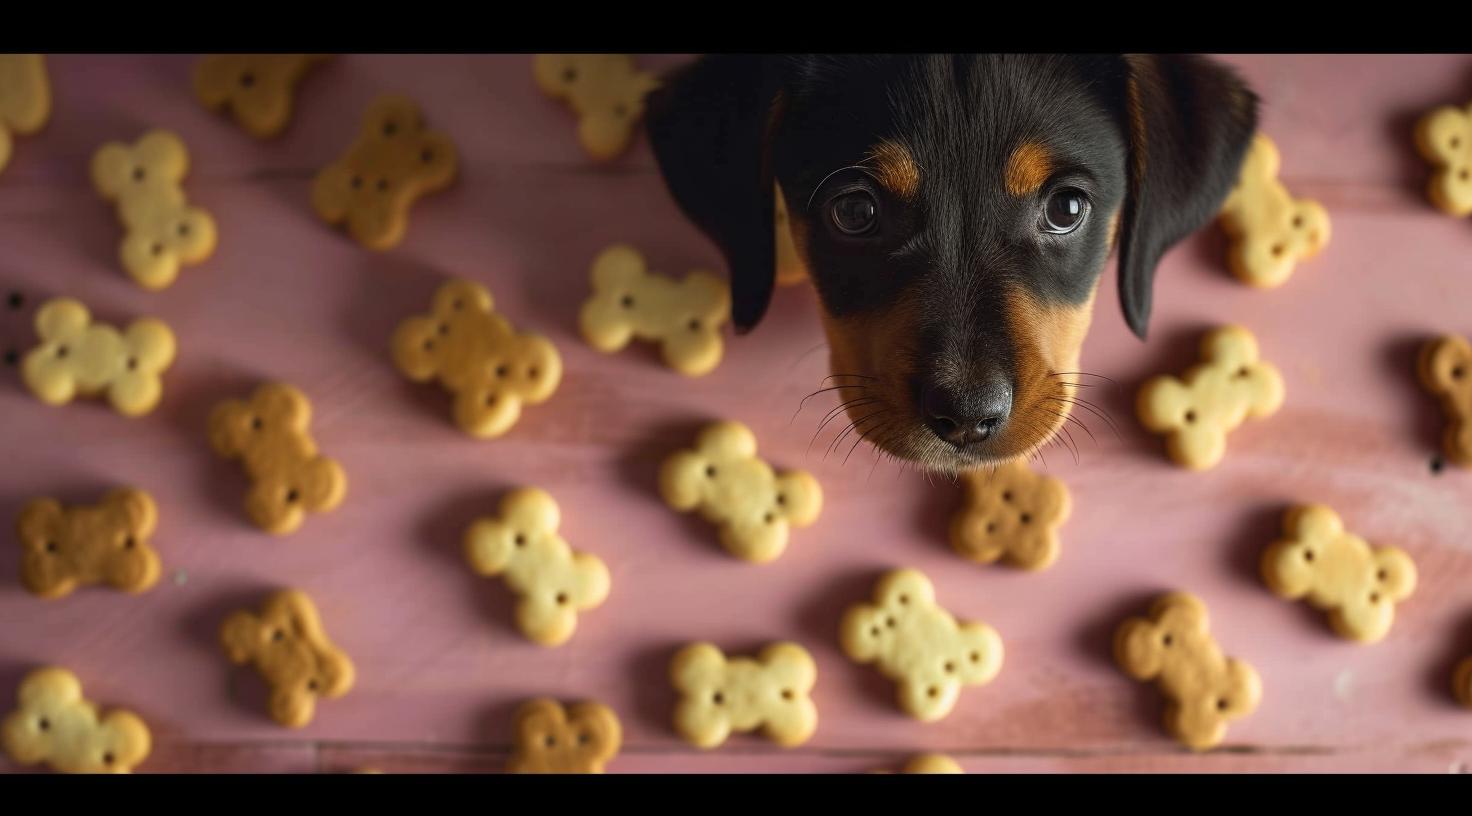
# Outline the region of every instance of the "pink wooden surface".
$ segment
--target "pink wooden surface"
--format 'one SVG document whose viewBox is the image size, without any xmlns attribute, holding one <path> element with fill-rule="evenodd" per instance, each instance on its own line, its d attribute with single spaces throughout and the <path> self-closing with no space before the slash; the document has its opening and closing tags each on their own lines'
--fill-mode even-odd
<svg viewBox="0 0 1472 816">
<path fill-rule="evenodd" d="M 535 90 L 527 56 L 346 56 L 307 78 L 290 131 L 263 145 L 197 105 L 188 88 L 189 56 L 51 58 L 56 106 L 47 130 L 22 140 L 0 180 L 0 292 L 23 291 L 25 310 L 0 312 L 0 348 L 29 348 L 34 305 L 57 293 L 80 298 L 110 322 L 150 313 L 172 324 L 182 348 L 157 411 L 131 422 L 92 402 L 45 408 L 7 370 L 0 391 L 0 516 L 38 494 L 91 502 L 110 484 L 135 483 L 159 500 L 165 579 L 140 598 L 96 588 L 44 603 L 19 589 L 15 547 L 0 560 L 0 690 L 6 709 L 23 672 L 54 662 L 77 670 L 91 699 L 136 709 L 153 727 L 158 748 L 143 770 L 342 771 L 366 765 L 407 772 L 498 769 L 514 705 L 531 694 L 600 698 L 624 720 L 626 747 L 611 771 L 859 771 L 898 763 L 915 750 L 951 750 L 970 771 L 1435 771 L 1472 765 L 1472 716 L 1448 694 L 1451 665 L 1472 651 L 1472 472 L 1430 473 L 1441 415 L 1413 381 L 1414 348 L 1429 333 L 1472 333 L 1472 222 L 1441 216 L 1420 194 L 1426 170 L 1411 148 L 1411 122 L 1431 105 L 1472 99 L 1472 62 L 1464 57 L 1231 56 L 1264 98 L 1264 130 L 1278 142 L 1290 188 L 1323 201 L 1333 217 L 1334 241 L 1279 291 L 1251 291 L 1224 271 L 1224 239 L 1212 226 L 1171 252 L 1160 271 L 1151 341 L 1142 345 L 1126 332 L 1107 277 L 1083 365 L 1121 384 L 1092 390 L 1121 433 L 1084 414 L 1099 443 L 1076 432 L 1080 461 L 1057 445 L 1046 450 L 1047 469 L 1069 483 L 1075 501 L 1059 563 L 1040 575 L 963 562 L 945 544 L 945 526 L 960 493 L 953 484 L 880 462 L 867 447 L 823 455 L 840 422 L 809 443 L 832 394 L 797 405 L 828 371 L 812 292 L 784 289 L 756 333 L 732 342 L 714 374 L 692 382 L 665 370 L 647 348 L 604 357 L 583 344 L 575 326 L 591 258 L 612 241 L 632 242 L 663 272 L 716 266 L 719 255 L 676 211 L 643 144 L 609 167 L 592 167 L 576 146 L 570 114 Z M 390 332 L 452 274 L 487 283 L 505 315 L 555 341 L 566 365 L 561 389 L 499 441 L 473 442 L 450 425 L 446 396 L 402 379 L 386 353 Z M 890 683 L 838 652 L 837 619 L 888 567 L 922 568 L 950 610 L 997 626 L 1008 645 L 1005 667 L 991 686 L 966 690 L 948 719 L 924 725 L 898 712 Z M 715 416 L 748 422 L 772 462 L 811 469 L 825 487 L 824 515 L 775 564 L 752 567 L 724 554 L 710 527 L 666 509 L 654 485 L 659 460 Z M 1190 757 L 1161 731 L 1157 693 L 1124 677 L 1108 658 L 1113 627 L 1164 588 L 1190 589 L 1208 601 L 1219 642 L 1260 669 L 1266 692 L 1257 713 L 1231 727 L 1228 750 Z M 381 256 L 362 250 L 318 221 L 307 202 L 311 174 L 346 146 L 369 99 L 390 89 L 410 93 L 461 148 L 461 182 L 415 207 L 406 243 Z M 470 573 L 459 558 L 459 533 L 512 485 L 541 485 L 560 501 L 567 540 L 604 558 L 613 573 L 612 595 L 562 648 L 535 647 L 514 630 L 508 591 Z M 1334 638 L 1319 614 L 1269 594 L 1254 567 L 1288 502 L 1328 501 L 1360 535 L 1408 550 L 1422 579 L 1385 643 L 1365 648 Z M 672 732 L 666 663 L 678 644 L 703 638 L 740 651 L 783 637 L 804 643 L 819 663 L 817 735 L 796 751 L 740 735 L 716 752 L 695 753 Z M 208 451 L 204 423 L 211 406 L 268 378 L 294 382 L 313 399 L 315 438 L 349 473 L 346 503 L 283 540 L 257 533 L 243 518 L 244 475 Z M 1284 409 L 1233 434 L 1225 464 L 1203 475 L 1175 468 L 1133 418 L 1133 391 L 1146 376 L 1188 365 L 1201 329 L 1228 320 L 1249 326 L 1288 382 Z M 131 140 L 153 125 L 177 130 L 193 154 L 187 193 L 220 223 L 219 250 L 162 294 L 137 289 L 114 261 L 120 228 L 86 181 L 89 157 L 104 140 Z M 227 666 L 214 638 L 223 615 L 284 584 L 311 592 L 333 637 L 358 663 L 358 685 L 345 699 L 323 702 L 311 727 L 290 733 L 267 720 L 255 674 Z"/>
</svg>

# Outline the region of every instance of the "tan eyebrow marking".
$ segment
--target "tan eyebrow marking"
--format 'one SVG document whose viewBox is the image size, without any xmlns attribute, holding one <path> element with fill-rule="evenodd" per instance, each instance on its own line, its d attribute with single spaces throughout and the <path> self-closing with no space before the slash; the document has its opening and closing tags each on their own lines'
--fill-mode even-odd
<svg viewBox="0 0 1472 816">
<path fill-rule="evenodd" d="M 1052 171 L 1052 163 L 1050 154 L 1046 147 L 1036 142 L 1028 141 L 1019 145 L 1010 156 L 1004 172 L 1004 183 L 1008 194 L 1019 197 L 1029 195 L 1037 191 L 1046 181 Z"/>
<path fill-rule="evenodd" d="M 895 142 L 887 140 L 879 143 L 871 150 L 867 159 L 870 164 L 869 168 L 877 181 L 898 197 L 908 200 L 912 199 L 917 195 L 920 181 L 920 168 L 907 149 Z"/>
</svg>

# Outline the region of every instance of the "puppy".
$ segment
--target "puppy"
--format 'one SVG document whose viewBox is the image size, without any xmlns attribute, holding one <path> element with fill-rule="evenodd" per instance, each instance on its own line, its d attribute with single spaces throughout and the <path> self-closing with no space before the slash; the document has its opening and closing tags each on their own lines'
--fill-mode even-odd
<svg viewBox="0 0 1472 816">
<path fill-rule="evenodd" d="M 685 214 L 722 249 L 729 269 L 735 329 L 744 334 L 759 322 L 772 296 L 775 275 L 774 188 L 784 198 L 793 239 L 819 295 L 835 384 L 856 430 L 880 449 L 923 468 L 952 472 L 1029 456 L 1059 430 L 1074 402 L 1079 356 L 1104 262 L 1117 248 L 1121 305 L 1129 327 L 1145 338 L 1155 269 L 1162 253 L 1214 215 L 1233 184 L 1257 122 L 1257 97 L 1227 68 L 1202 57 L 1102 55 L 709 55 L 669 76 L 648 101 L 648 133 L 665 182 Z"/>
</svg>

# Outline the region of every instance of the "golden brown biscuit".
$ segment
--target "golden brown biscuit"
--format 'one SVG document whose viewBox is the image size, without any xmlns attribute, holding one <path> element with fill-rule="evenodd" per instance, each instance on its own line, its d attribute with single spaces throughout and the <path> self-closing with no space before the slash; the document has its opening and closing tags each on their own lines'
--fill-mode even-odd
<svg viewBox="0 0 1472 816">
<path fill-rule="evenodd" d="M 51 108 L 51 93 L 43 56 L 38 54 L 0 54 L 0 171 L 8 164 L 13 148 L 12 133 L 31 134 L 41 129 L 49 119 Z"/>
<path fill-rule="evenodd" d="M 983 468 L 963 473 L 966 495 L 964 507 L 952 518 L 950 537 L 953 549 L 964 557 L 982 563 L 992 563 L 1003 557 L 1012 565 L 1029 570 L 1043 570 L 1056 560 L 1059 550 L 1058 529 L 1067 518 L 1071 510 L 1070 496 L 1066 485 L 1058 478 L 1034 473 L 1025 461 L 1017 460 L 992 470 Z"/>
<path fill-rule="evenodd" d="M 246 610 L 236 611 L 225 620 L 220 631 L 221 643 L 229 660 L 237 665 L 253 664 L 270 688 L 269 713 L 276 722 L 291 728 L 305 727 L 313 719 L 317 699 L 337 699 L 351 690 L 355 680 L 355 668 L 349 657 L 331 642 L 322 626 L 316 606 L 304 592 L 289 589 L 276 592 L 266 598 L 259 614 Z"/>
<path fill-rule="evenodd" d="M 1432 165 L 1433 173 L 1427 188 L 1428 196 L 1434 205 L 1449 214 L 1461 217 L 1472 214 L 1472 104 L 1461 108 L 1442 106 L 1432 111 L 1419 121 L 1416 130 L 1416 145 L 1422 156 Z"/>
<path fill-rule="evenodd" d="M 331 58 L 323 54 L 217 54 L 204 56 L 196 63 L 193 80 L 196 96 L 206 108 L 218 111 L 228 111 L 239 126 L 253 136 L 263 139 L 280 134 L 290 121 L 296 86 L 310 68 Z"/>
<path fill-rule="evenodd" d="M 513 753 L 507 766 L 510 773 L 603 774 L 605 764 L 616 756 L 621 744 L 621 725 L 613 710 L 599 702 L 585 701 L 566 706 L 550 698 L 539 698 L 524 703 L 515 714 Z"/>
<path fill-rule="evenodd" d="M 1443 449 L 1448 460 L 1460 466 L 1472 466 L 1472 344 L 1460 336 L 1448 335 L 1426 343 L 1422 348 L 1418 360 L 1418 376 L 1423 386 L 1431 393 L 1440 398 L 1448 422 L 1443 439 Z"/>
<path fill-rule="evenodd" d="M 98 505 L 66 506 L 50 498 L 34 499 L 23 508 L 16 524 L 23 551 L 20 580 L 29 592 L 44 598 L 61 598 L 71 593 L 78 585 L 105 584 L 129 593 L 140 593 L 154 586 L 160 574 L 160 560 L 149 542 L 157 523 L 156 505 L 147 492 L 126 487 L 109 492 Z"/>
</svg>

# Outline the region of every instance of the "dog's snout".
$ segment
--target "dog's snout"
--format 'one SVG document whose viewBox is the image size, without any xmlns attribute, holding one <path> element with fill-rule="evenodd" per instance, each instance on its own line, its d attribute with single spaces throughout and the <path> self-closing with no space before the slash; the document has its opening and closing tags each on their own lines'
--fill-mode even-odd
<svg viewBox="0 0 1472 816">
<path fill-rule="evenodd" d="M 921 388 L 920 407 L 926 423 L 940 438 L 958 447 L 963 447 L 986 440 L 994 435 L 1002 428 L 1010 414 L 1012 405 L 1012 388 L 1005 378 L 994 375 L 969 388 L 956 388 L 928 383 Z"/>
</svg>

